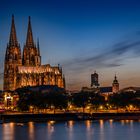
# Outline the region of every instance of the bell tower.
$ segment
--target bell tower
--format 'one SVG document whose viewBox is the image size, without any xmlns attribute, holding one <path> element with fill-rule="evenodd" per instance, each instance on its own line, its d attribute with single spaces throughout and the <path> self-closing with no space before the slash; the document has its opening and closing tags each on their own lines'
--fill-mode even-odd
<svg viewBox="0 0 140 140">
<path fill-rule="evenodd" d="M 99 77 L 97 73 L 96 72 L 95 70 L 94 74 L 91 74 L 91 87 L 99 87 L 99 82 L 98 77 Z"/>
<path fill-rule="evenodd" d="M 16 88 L 16 80 L 17 76 L 18 66 L 22 65 L 21 56 L 21 52 L 20 45 L 19 45 L 17 40 L 16 31 L 14 19 L 14 15 L 12 15 L 12 21 L 10 35 L 9 41 L 7 45 L 5 57 L 4 70 L 4 90 L 15 90 Z"/>
<path fill-rule="evenodd" d="M 115 75 L 112 85 L 112 92 L 114 93 L 118 93 L 119 89 L 119 82 L 118 82 L 116 74 Z"/>
</svg>

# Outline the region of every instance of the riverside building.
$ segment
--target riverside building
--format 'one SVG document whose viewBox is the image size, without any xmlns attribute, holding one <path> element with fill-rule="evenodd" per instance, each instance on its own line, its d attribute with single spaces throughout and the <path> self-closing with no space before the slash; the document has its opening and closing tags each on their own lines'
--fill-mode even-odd
<svg viewBox="0 0 140 140">
<path fill-rule="evenodd" d="M 65 80 L 64 76 L 62 72 L 62 68 L 58 65 L 59 66 L 52 66 L 49 64 L 42 65 L 41 62 L 41 57 L 40 53 L 39 40 L 37 44 L 34 42 L 31 24 L 31 20 L 29 16 L 27 35 L 26 40 L 26 42 L 23 48 L 23 50 L 21 53 L 21 48 L 19 43 L 18 42 L 16 34 L 15 22 L 14 21 L 14 16 L 12 16 L 12 20 L 10 36 L 9 41 L 7 45 L 5 56 L 4 69 L 4 90 L 8 90 L 13 91 L 18 88 L 29 86 L 49 85 L 56 85 L 61 88 L 65 88 Z"/>
</svg>

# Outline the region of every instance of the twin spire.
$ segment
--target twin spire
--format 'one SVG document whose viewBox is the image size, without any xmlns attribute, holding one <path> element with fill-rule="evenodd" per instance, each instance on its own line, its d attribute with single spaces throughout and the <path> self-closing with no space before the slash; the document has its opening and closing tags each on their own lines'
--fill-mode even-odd
<svg viewBox="0 0 140 140">
<path fill-rule="evenodd" d="M 11 29 L 9 41 L 9 45 L 12 46 L 18 46 L 17 36 L 16 35 L 16 31 L 14 19 L 14 15 L 12 15 L 12 20 Z M 30 15 L 29 17 L 28 26 L 27 35 L 26 42 L 26 46 L 30 47 L 28 46 L 34 46 L 33 36 L 32 32 L 31 21 Z"/>
<path fill-rule="evenodd" d="M 26 42 L 26 46 L 34 46 L 33 36 L 32 32 L 31 21 L 31 19 L 29 15 L 28 28 Z"/>
<path fill-rule="evenodd" d="M 12 15 L 12 20 L 11 29 L 9 41 L 9 45 L 12 46 L 17 46 L 18 44 L 16 34 L 16 32 L 14 20 L 14 15 Z"/>
</svg>

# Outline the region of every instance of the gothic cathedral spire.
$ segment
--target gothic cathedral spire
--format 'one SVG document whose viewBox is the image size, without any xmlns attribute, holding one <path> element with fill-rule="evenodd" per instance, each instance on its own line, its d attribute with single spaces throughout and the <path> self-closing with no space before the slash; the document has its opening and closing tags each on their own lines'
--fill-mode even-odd
<svg viewBox="0 0 140 140">
<path fill-rule="evenodd" d="M 39 41 L 39 37 L 37 40 L 37 51 L 39 56 L 40 56 L 40 52 Z"/>
<path fill-rule="evenodd" d="M 32 46 L 30 47 L 34 46 L 33 36 L 32 32 L 31 21 L 30 15 L 29 17 L 28 26 L 27 35 L 26 42 L 26 46 L 28 47 Z"/>
<path fill-rule="evenodd" d="M 12 15 L 12 20 L 11 29 L 9 41 L 9 46 L 18 46 L 18 43 L 16 35 L 16 31 L 14 19 L 14 15 Z"/>
<path fill-rule="evenodd" d="M 41 65 L 41 58 L 39 48 L 39 43 L 37 48 L 35 43 L 34 43 L 32 30 L 31 23 L 31 19 L 29 15 L 28 27 L 27 34 L 26 42 L 23 50 L 23 61 L 22 59 L 23 65 L 28 66 L 36 66 Z"/>
<path fill-rule="evenodd" d="M 9 43 L 8 43 L 5 55 L 4 72 L 4 90 L 15 90 L 16 88 L 16 77 L 18 66 L 21 66 L 22 65 L 21 58 L 21 54 L 20 45 L 18 43 L 16 35 L 16 32 L 14 20 L 14 16 L 12 14 L 12 21 L 10 34 Z"/>
<path fill-rule="evenodd" d="M 21 50 L 17 40 L 14 20 L 14 16 L 12 16 L 12 23 L 11 28 L 9 41 L 7 45 L 7 48 L 5 53 L 4 72 L 4 82 L 3 86 L 5 91 L 9 91 L 9 90 L 13 91 L 17 89 L 18 88 L 20 88 L 28 86 L 49 85 L 56 85 L 61 88 L 65 88 L 65 78 L 62 73 L 62 68 L 56 67 L 58 66 L 51 67 L 50 64 L 41 65 L 41 59 L 39 45 L 39 39 L 37 43 L 38 44 L 34 43 L 33 37 L 30 17 L 29 16 L 27 35 L 26 41 L 23 50 L 23 55 L 21 55 Z"/>
</svg>

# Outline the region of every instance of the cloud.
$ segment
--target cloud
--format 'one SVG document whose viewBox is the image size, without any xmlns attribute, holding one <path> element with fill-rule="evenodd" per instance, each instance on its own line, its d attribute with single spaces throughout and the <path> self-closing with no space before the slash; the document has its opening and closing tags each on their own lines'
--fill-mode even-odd
<svg viewBox="0 0 140 140">
<path fill-rule="evenodd" d="M 63 63 L 64 67 L 65 67 L 72 71 L 81 71 L 85 69 L 86 68 L 92 68 L 93 66 L 97 68 L 115 67 L 117 67 L 123 65 L 124 65 L 124 60 L 128 58 L 139 57 L 140 55 L 140 39 L 132 39 L 134 40 L 122 41 L 121 41 L 111 46 L 106 49 L 105 50 L 103 46 L 102 48 L 102 52 L 96 55 L 82 56 L 78 56 L 77 54 L 77 57 L 68 61 L 66 61 Z M 124 59 L 125 53 L 127 57 L 125 58 Z"/>
<path fill-rule="evenodd" d="M 65 60 L 62 64 L 64 68 L 66 76 L 67 86 L 68 88 L 73 89 L 77 89 L 88 84 L 90 81 L 90 75 L 91 71 L 99 69 L 110 68 L 115 68 L 123 66 L 128 58 L 132 58 L 139 57 L 140 55 L 140 34 L 137 33 L 131 37 L 126 39 L 123 39 L 119 42 L 111 46 L 105 48 L 104 46 L 100 49 L 103 49 L 99 52 L 101 53 L 95 54 L 95 52 L 87 54 L 83 55 L 79 55 L 80 53 L 74 58 L 69 60 Z"/>
<path fill-rule="evenodd" d="M 140 49 L 139 51 L 140 43 L 140 39 L 139 41 L 131 42 L 126 42 L 120 43 L 116 45 L 115 45 L 114 49 L 109 53 L 111 53 L 117 56 L 119 55 L 123 55 L 123 54 L 128 52 L 131 51 L 138 52 L 140 55 Z"/>
</svg>

